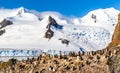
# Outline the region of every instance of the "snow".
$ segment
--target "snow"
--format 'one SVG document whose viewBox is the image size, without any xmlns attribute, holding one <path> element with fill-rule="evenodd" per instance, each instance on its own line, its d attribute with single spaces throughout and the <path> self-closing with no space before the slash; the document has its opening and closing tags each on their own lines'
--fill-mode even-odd
<svg viewBox="0 0 120 73">
<path fill-rule="evenodd" d="M 100 9 L 89 12 L 87 15 L 82 18 L 81 19 L 83 23 L 81 24 L 83 25 L 87 25 L 88 27 L 88 25 L 92 26 L 96 26 L 104 28 L 110 31 L 111 34 L 113 34 L 114 29 L 115 25 L 114 27 L 113 24 L 117 24 L 118 16 L 118 15 L 120 11 L 117 10 L 113 8 L 109 8 L 105 9 Z M 92 14 L 96 15 L 96 19 L 96 23 L 94 23 L 94 21 L 95 19 L 93 19 L 91 18 Z M 91 24 L 88 24 L 89 23 Z"/>
<path fill-rule="evenodd" d="M 0 9 L 0 21 L 1 21 L 5 18 L 12 21 L 13 23 L 14 24 L 5 27 L 6 31 L 3 35 L 0 36 L 0 46 L 1 50 L 7 48 L 11 48 L 16 50 L 19 49 L 27 49 L 31 50 L 34 49 L 38 49 L 46 51 L 50 50 L 63 51 L 80 51 L 81 47 L 83 51 L 91 51 L 105 48 L 111 40 L 112 35 L 115 27 L 117 23 L 117 16 L 120 11 L 117 10 L 113 8 L 101 9 L 94 10 L 90 12 L 85 16 L 81 18 L 76 17 L 76 18 L 67 17 L 57 12 L 52 12 L 48 11 L 44 12 L 38 12 L 33 10 L 29 10 L 22 7 L 15 9 Z M 58 24 L 63 26 L 63 28 L 58 30 L 59 29 L 52 28 L 52 31 L 54 31 L 54 35 L 50 40 L 45 38 L 44 36 L 47 29 L 46 28 L 49 22 L 48 23 L 48 18 L 49 16 L 53 17 L 56 21 Z M 57 39 L 62 38 L 69 40 L 70 41 L 69 45 L 63 44 L 62 44 L 60 40 Z M 96 18 L 92 18 L 91 16 L 95 14 Z M 3 52 L 4 53 L 0 54 L 1 56 L 7 54 Z M 10 51 L 13 57 L 13 52 Z M 21 52 L 19 55 L 21 54 L 24 55 Z M 40 18 L 41 20 L 38 19 Z M 9 55 L 8 53 L 7 55 Z"/>
</svg>

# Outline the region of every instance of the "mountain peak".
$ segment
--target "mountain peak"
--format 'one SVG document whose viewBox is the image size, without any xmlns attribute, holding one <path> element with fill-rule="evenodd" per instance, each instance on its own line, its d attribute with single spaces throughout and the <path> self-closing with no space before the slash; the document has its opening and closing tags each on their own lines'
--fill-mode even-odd
<svg viewBox="0 0 120 73">
<path fill-rule="evenodd" d="M 1 19 L 8 17 L 12 18 L 10 20 L 14 23 L 11 25 L 3 28 L 7 29 L 6 30 L 5 34 L 0 36 L 0 42 L 2 46 L 0 46 L 0 47 L 9 48 L 41 48 L 46 50 L 47 47 L 47 49 L 68 50 L 80 50 L 80 48 L 84 48 L 82 49 L 86 51 L 101 49 L 105 47 L 108 43 L 111 37 L 111 35 L 110 31 L 114 30 L 113 23 L 116 24 L 117 20 L 117 16 L 119 12 L 114 11 L 110 10 L 101 9 L 102 10 L 90 11 L 93 13 L 88 13 L 85 17 L 81 18 L 69 18 L 62 15 L 56 12 L 50 12 L 52 11 L 44 12 L 33 12 L 30 10 L 25 9 L 24 7 L 20 7 L 20 8 L 7 11 L 0 11 L 1 13 L 0 12 Z M 69 45 L 63 45 L 64 43 L 68 44 L 69 41 Z M 38 20 L 38 18 L 42 18 L 42 20 Z M 71 23 L 73 22 L 74 19 L 75 21 L 75 23 Z M 49 43 L 48 40 L 48 39 L 50 39 Z M 115 8 L 110 8 L 113 9 Z M 103 11 L 105 10 L 105 12 Z M 47 27 L 48 25 L 48 29 Z M 76 25 L 77 24 L 79 25 Z M 31 40 L 32 39 L 34 40 Z M 56 46 L 53 46 L 54 45 Z"/>
<path fill-rule="evenodd" d="M 111 8 L 107 8 L 104 10 L 112 10 L 116 11 L 117 10 L 113 7 L 109 7 Z"/>
<path fill-rule="evenodd" d="M 63 27 L 63 26 L 58 24 L 55 19 L 50 16 L 48 17 L 49 23 L 48 25 L 51 26 L 51 25 L 58 29 L 62 29 Z"/>
<path fill-rule="evenodd" d="M 57 25 L 58 25 L 54 18 L 53 19 L 50 15 L 48 18 L 50 26 L 51 25 L 54 25 L 57 29 Z"/>
<path fill-rule="evenodd" d="M 21 7 L 17 9 L 17 15 L 21 16 L 25 11 L 24 7 Z"/>
</svg>

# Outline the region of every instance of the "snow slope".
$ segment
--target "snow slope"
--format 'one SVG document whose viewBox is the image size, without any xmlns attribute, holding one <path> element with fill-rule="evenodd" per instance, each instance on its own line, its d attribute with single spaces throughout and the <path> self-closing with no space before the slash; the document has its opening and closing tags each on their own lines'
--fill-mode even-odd
<svg viewBox="0 0 120 73">
<path fill-rule="evenodd" d="M 87 15 L 82 18 L 81 19 L 82 23 L 83 21 L 82 25 L 88 25 L 101 27 L 106 29 L 110 31 L 110 33 L 113 33 L 115 25 L 116 24 L 117 24 L 118 19 L 118 15 L 120 11 L 117 10 L 113 8 L 108 8 L 106 9 L 100 9 L 89 12 Z M 91 18 L 93 14 L 94 15 L 96 16 L 96 19 Z M 96 23 L 93 22 L 96 20 Z M 91 24 L 88 24 L 89 23 Z"/>
<path fill-rule="evenodd" d="M 0 49 L 4 48 L 23 49 L 33 49 L 50 50 L 69 51 L 80 51 L 81 49 L 85 51 L 89 51 L 101 49 L 105 48 L 110 41 L 114 28 L 117 22 L 117 16 L 120 11 L 117 10 L 113 8 L 101 9 L 95 10 L 90 12 L 85 16 L 81 18 L 74 18 L 66 17 L 57 12 L 39 12 L 31 10 L 26 9 L 22 7 L 15 9 L 1 9 L 0 12 L 0 21 L 1 21 L 5 18 L 13 22 L 13 24 L 5 27 L 1 29 L 6 29 L 6 32 L 2 35 L 0 37 Z M 58 24 L 63 26 L 63 29 L 61 29 L 51 28 L 54 33 L 54 35 L 50 40 L 44 37 L 46 30 L 47 30 L 46 27 L 48 24 L 49 23 L 48 18 L 50 16 L 55 19 Z M 61 43 L 60 38 L 62 38 L 66 39 L 70 41 L 69 45 L 63 44 Z"/>
</svg>

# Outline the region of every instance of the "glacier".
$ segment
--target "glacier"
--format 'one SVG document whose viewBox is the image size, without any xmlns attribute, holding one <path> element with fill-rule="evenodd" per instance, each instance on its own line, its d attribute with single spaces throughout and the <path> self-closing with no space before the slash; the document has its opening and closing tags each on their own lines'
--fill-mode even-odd
<svg viewBox="0 0 120 73">
<path fill-rule="evenodd" d="M 39 49 L 15 49 L 7 48 L 5 49 L 0 49 L 0 61 L 7 61 L 12 58 L 19 60 L 23 60 L 24 59 L 25 60 L 29 58 L 37 58 L 43 53 L 50 54 L 51 56 L 56 55 L 64 55 L 62 54 L 67 55 L 71 52 L 74 52 L 72 51 L 68 51 L 54 50 L 48 50 L 44 49 L 46 50 L 41 49 L 43 50 Z M 77 50 L 76 53 L 78 53 Z M 82 53 L 82 52 L 81 51 L 81 53 Z"/>
</svg>

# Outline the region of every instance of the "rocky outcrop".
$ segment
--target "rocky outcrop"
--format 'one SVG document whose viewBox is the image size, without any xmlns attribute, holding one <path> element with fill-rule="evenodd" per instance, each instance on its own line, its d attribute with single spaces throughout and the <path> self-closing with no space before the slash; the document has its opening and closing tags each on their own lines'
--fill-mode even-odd
<svg viewBox="0 0 120 73">
<path fill-rule="evenodd" d="M 61 43 L 64 44 L 69 45 L 69 43 L 70 41 L 66 39 L 61 38 L 58 40 L 61 40 Z"/>
<path fill-rule="evenodd" d="M 45 33 L 45 38 L 51 39 L 53 37 L 54 33 L 51 29 L 52 26 L 57 29 L 62 29 L 64 27 L 62 26 L 57 24 L 57 23 L 54 18 L 53 19 L 50 15 L 48 18 L 48 20 L 49 22 L 47 26 L 46 27 L 47 31 Z"/>
<path fill-rule="evenodd" d="M 5 33 L 5 29 L 1 29 L 9 25 L 13 24 L 13 22 L 9 20 L 5 19 L 0 23 L 0 36 L 4 34 Z"/>
<path fill-rule="evenodd" d="M 108 68 L 110 73 L 120 73 L 120 47 L 118 46 L 114 46 L 116 47 L 109 47 L 109 49 L 107 50 L 109 50 L 106 55 L 107 55 L 107 62 Z"/>
<path fill-rule="evenodd" d="M 106 49 L 108 49 L 108 52 L 109 50 L 107 57 L 108 55 L 107 64 L 109 67 L 109 69 L 110 73 L 120 73 L 120 13 L 118 16 L 118 22 L 115 28 L 112 38 L 111 42 Z"/>
<path fill-rule="evenodd" d="M 51 39 L 53 37 L 54 33 L 49 27 L 45 34 L 45 38 Z"/>
<path fill-rule="evenodd" d="M 115 28 L 112 38 L 111 42 L 108 46 L 108 48 L 115 47 L 115 46 L 119 46 L 120 44 L 120 13 L 118 16 L 118 22 Z"/>
<path fill-rule="evenodd" d="M 5 33 L 5 29 L 1 30 L 0 31 L 0 35 L 4 34 Z"/>
<path fill-rule="evenodd" d="M 49 22 L 46 28 L 48 28 L 52 26 L 53 26 L 57 29 L 62 29 L 63 27 L 63 26 L 58 24 L 55 20 L 55 19 L 50 16 L 49 15 L 48 20 Z"/>
<path fill-rule="evenodd" d="M 13 23 L 13 22 L 9 20 L 5 19 L 0 23 L 0 29 L 7 26 L 8 25 L 14 24 Z"/>
<path fill-rule="evenodd" d="M 118 22 L 116 28 L 115 26 L 115 30 L 112 38 L 112 42 L 119 42 L 120 44 L 120 13 L 118 16 Z"/>
<path fill-rule="evenodd" d="M 45 33 L 45 38 L 51 39 L 53 37 L 54 33 L 51 29 L 51 25 L 52 25 L 56 27 L 58 25 L 54 19 L 53 19 L 50 15 L 48 19 L 49 21 L 49 22 L 46 28 L 47 30 Z"/>
<path fill-rule="evenodd" d="M 48 22 L 49 21 L 47 28 L 52 25 L 52 27 L 53 25 L 56 29 L 58 25 L 56 21 L 55 22 L 55 18 L 54 20 L 50 15 L 48 18 Z"/>
<path fill-rule="evenodd" d="M 96 19 L 96 15 L 92 14 L 91 17 L 93 20 L 94 18 L 94 23 L 96 23 L 97 17 Z"/>
</svg>

